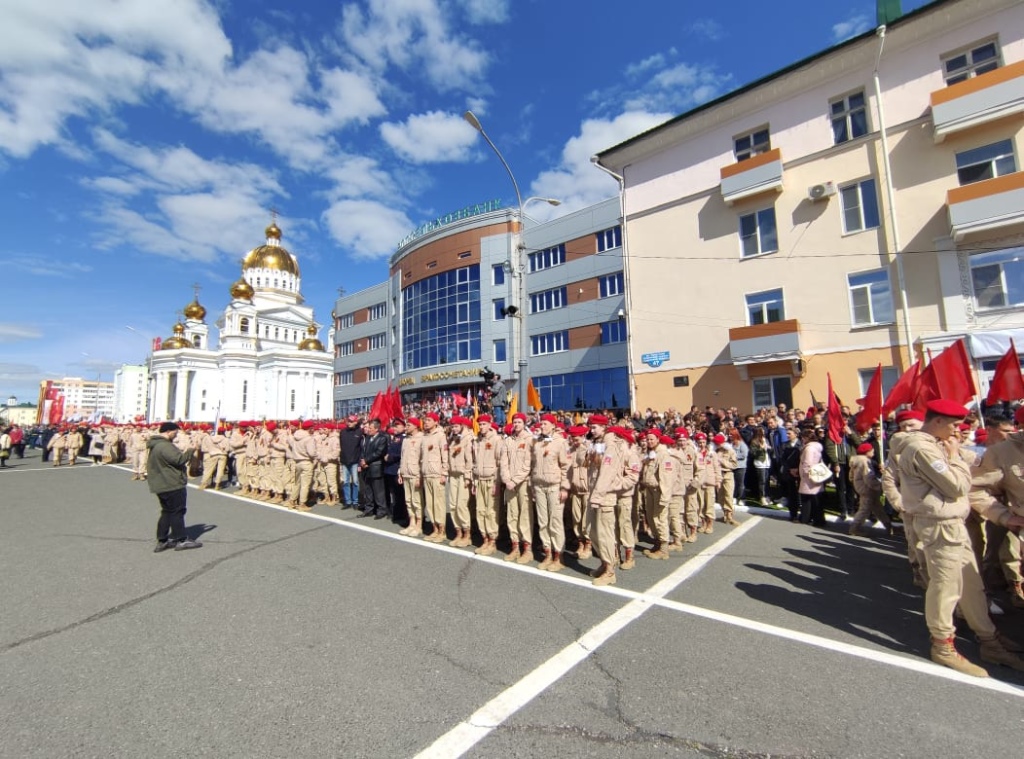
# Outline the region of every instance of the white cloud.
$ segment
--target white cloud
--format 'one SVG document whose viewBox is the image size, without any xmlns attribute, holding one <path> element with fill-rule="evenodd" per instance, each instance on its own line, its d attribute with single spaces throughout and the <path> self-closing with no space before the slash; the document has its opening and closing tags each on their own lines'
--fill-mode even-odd
<svg viewBox="0 0 1024 759">
<path fill-rule="evenodd" d="M 713 65 L 697 63 L 675 62 L 679 52 L 673 47 L 664 53 L 657 53 L 626 66 L 624 82 L 590 93 L 587 97 L 597 114 L 606 117 L 624 112 L 639 111 L 655 112 L 672 111 L 680 113 L 724 93 L 732 82 L 732 76 L 721 72 Z"/>
<path fill-rule="evenodd" d="M 458 162 L 467 160 L 479 134 L 462 116 L 438 111 L 432 111 L 427 113 L 411 115 L 404 123 L 383 123 L 380 127 L 381 138 L 400 156 L 414 163 Z"/>
<path fill-rule="evenodd" d="M 17 271 L 36 276 L 41 276 L 61 278 L 73 278 L 92 271 L 94 267 L 84 264 L 71 261 L 61 261 L 52 256 L 47 257 L 36 255 L 20 255 L 7 258 L 0 258 L 0 268 Z"/>
<path fill-rule="evenodd" d="M 710 18 L 702 18 L 694 21 L 687 27 L 687 31 L 691 34 L 707 38 L 712 41 L 720 41 L 724 36 L 724 29 L 720 23 Z"/>
<path fill-rule="evenodd" d="M 333 204 L 323 213 L 323 220 L 334 239 L 350 250 L 356 258 L 370 259 L 375 258 L 386 258 L 395 252 L 398 242 L 413 229 L 413 224 L 403 211 L 377 201 L 346 199 Z"/>
<path fill-rule="evenodd" d="M 664 67 L 666 63 L 666 55 L 661 53 L 657 53 L 636 63 L 627 65 L 625 72 L 627 76 L 634 77 L 652 69 L 660 69 Z"/>
<path fill-rule="evenodd" d="M 449 15 L 438 0 L 368 0 L 366 10 L 356 5 L 344 6 L 340 33 L 348 49 L 362 63 L 382 73 L 390 65 L 405 71 L 422 72 L 436 89 L 442 92 L 460 89 L 473 89 L 480 86 L 490 57 L 478 43 L 455 33 L 449 25 Z M 495 3 L 476 2 L 481 9 L 499 5 Z"/>
<path fill-rule="evenodd" d="M 465 11 L 467 19 L 471 24 L 503 23 L 509 19 L 509 7 L 508 0 L 457 0 L 458 5 Z"/>
<path fill-rule="evenodd" d="M 43 333 L 38 327 L 29 324 L 6 322 L 0 322 L 0 344 L 5 344 L 19 342 L 25 340 L 34 340 L 42 337 Z"/>
<path fill-rule="evenodd" d="M 531 215 L 540 218 L 547 218 L 577 210 L 616 195 L 617 185 L 613 179 L 591 164 L 591 156 L 670 118 L 671 114 L 633 111 L 622 114 L 611 120 L 595 119 L 583 121 L 579 134 L 569 139 L 563 148 L 559 167 L 541 173 L 531 184 L 530 195 L 555 198 L 563 202 L 556 210 L 544 204 L 531 205 Z"/>
<path fill-rule="evenodd" d="M 367 156 L 355 155 L 339 155 L 330 164 L 322 169 L 322 174 L 332 182 L 332 186 L 326 195 L 332 200 L 350 197 L 362 197 L 381 198 L 398 195 L 398 187 L 391 174 L 381 167 L 378 161 Z"/>
<path fill-rule="evenodd" d="M 860 13 L 853 15 L 845 20 L 835 24 L 832 28 L 833 38 L 833 43 L 838 43 L 854 37 L 867 31 L 873 27 L 870 19 L 866 14 Z"/>
</svg>

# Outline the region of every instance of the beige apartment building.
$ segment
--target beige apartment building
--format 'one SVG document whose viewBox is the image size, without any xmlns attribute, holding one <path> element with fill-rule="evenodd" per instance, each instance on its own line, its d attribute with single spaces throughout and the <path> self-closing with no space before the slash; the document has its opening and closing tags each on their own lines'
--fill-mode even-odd
<svg viewBox="0 0 1024 759">
<path fill-rule="evenodd" d="M 886 391 L 910 362 L 965 336 L 983 396 L 994 365 L 1013 337 L 1024 348 L 1024 172 L 1020 172 L 1024 132 L 1024 6 L 1018 0 L 940 0 L 695 109 L 601 153 L 595 160 L 622 178 L 630 365 L 636 407 L 738 406 L 742 411 L 781 401 L 803 407 L 825 396 L 828 372 L 842 401 L 855 406 L 877 364 L 883 365 Z"/>
</svg>

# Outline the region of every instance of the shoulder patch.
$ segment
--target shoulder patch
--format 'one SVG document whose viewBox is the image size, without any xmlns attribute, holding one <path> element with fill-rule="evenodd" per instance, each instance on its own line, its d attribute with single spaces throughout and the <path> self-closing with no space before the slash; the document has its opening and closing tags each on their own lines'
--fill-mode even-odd
<svg viewBox="0 0 1024 759">
<path fill-rule="evenodd" d="M 931 467 L 936 473 L 941 474 L 945 473 L 948 469 L 948 466 L 945 461 L 940 460 L 936 460 L 931 463 Z"/>
</svg>

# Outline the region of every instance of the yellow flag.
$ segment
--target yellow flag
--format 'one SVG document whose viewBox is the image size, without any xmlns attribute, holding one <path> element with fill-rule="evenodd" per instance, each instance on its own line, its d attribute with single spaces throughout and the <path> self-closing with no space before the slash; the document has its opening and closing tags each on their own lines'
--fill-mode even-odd
<svg viewBox="0 0 1024 759">
<path fill-rule="evenodd" d="M 539 394 L 532 381 L 532 377 L 528 380 L 527 391 L 527 404 L 535 410 L 533 411 L 539 411 L 543 408 L 543 403 Z"/>
<path fill-rule="evenodd" d="M 509 421 L 518 411 L 518 394 L 513 394 L 509 407 L 508 414 Z"/>
<path fill-rule="evenodd" d="M 479 428 L 478 419 L 479 415 L 478 400 L 476 395 L 474 391 L 473 398 L 473 427 L 474 435 L 479 435 Z"/>
</svg>

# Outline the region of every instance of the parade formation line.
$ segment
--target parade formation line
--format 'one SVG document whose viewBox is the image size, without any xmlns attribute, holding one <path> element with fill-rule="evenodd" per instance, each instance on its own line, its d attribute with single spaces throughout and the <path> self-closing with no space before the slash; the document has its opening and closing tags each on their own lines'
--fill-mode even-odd
<svg viewBox="0 0 1024 759">
<path fill-rule="evenodd" d="M 992 678 L 970 677 L 924 659 L 885 652 L 667 599 L 666 595 L 699 572 L 736 541 L 762 522 L 763 517 L 753 516 L 727 535 L 685 561 L 680 567 L 645 591 L 635 591 L 613 586 L 595 586 L 588 579 L 540 571 L 534 567 L 506 562 L 496 557 L 483 556 L 443 544 L 431 543 L 330 515 L 296 511 L 281 505 L 267 503 L 232 493 L 208 490 L 204 492 L 301 517 L 335 524 L 343 527 L 480 562 L 508 570 L 527 573 L 534 577 L 573 585 L 593 591 L 628 599 L 628 603 L 490 702 L 417 756 L 422 757 L 456 756 L 465 752 L 529 701 L 523 701 L 498 722 L 493 721 L 526 694 L 547 682 L 530 700 L 566 673 L 619 631 L 654 606 L 869 661 L 1018 698 L 1024 698 L 1024 688 Z M 453 748 L 474 737 L 479 736 L 457 753 Z M 129 468 L 115 465 L 107 467 L 131 473 Z M 444 750 L 429 753 L 447 739 Z M 190 483 L 188 487 L 198 489 L 197 485 Z"/>
</svg>

